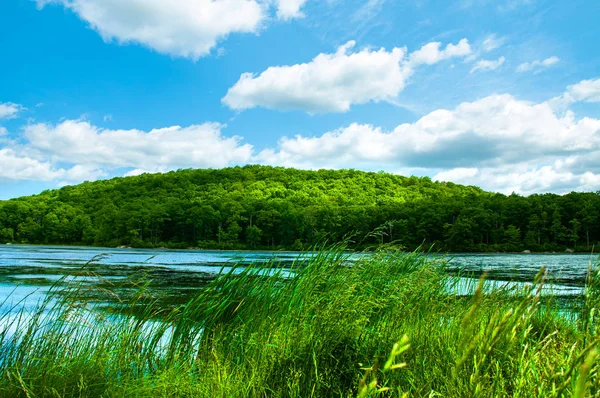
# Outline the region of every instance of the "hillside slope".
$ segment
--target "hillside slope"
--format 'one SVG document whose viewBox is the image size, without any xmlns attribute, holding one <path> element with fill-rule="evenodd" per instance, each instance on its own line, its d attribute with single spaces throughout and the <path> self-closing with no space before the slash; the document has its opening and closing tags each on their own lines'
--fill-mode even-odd
<svg viewBox="0 0 600 398">
<path fill-rule="evenodd" d="M 326 240 L 332 243 L 351 236 L 357 248 L 380 243 L 397 242 L 408 249 L 435 243 L 439 249 L 455 251 L 477 251 L 564 250 L 568 247 L 587 250 L 600 239 L 600 195 L 596 193 L 574 193 L 563 196 L 548 194 L 526 197 L 489 193 L 475 187 L 433 182 L 429 178 L 406 177 L 384 173 L 371 173 L 353 170 L 329 170 L 311 171 L 263 166 L 246 166 L 214 170 L 183 170 L 161 174 L 152 174 L 85 183 L 26 197 L 0 202 L 0 242 L 47 244 L 125 245 L 138 247 L 267 248 L 300 249 Z"/>
</svg>

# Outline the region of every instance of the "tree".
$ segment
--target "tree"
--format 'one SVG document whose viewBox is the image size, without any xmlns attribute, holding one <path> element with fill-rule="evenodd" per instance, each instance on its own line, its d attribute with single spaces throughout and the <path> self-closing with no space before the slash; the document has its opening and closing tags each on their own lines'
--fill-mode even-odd
<svg viewBox="0 0 600 398">
<path fill-rule="evenodd" d="M 254 248 L 259 244 L 260 244 L 262 234 L 262 230 L 256 226 L 255 225 L 248 227 L 246 230 L 246 240 L 250 247 Z"/>
<path fill-rule="evenodd" d="M 521 251 L 521 234 L 520 229 L 513 225 L 509 225 L 506 229 L 504 233 L 504 242 L 506 250 L 514 252 Z"/>
<path fill-rule="evenodd" d="M 553 239 L 553 243 L 559 243 L 564 240 L 567 233 L 567 229 L 562 224 L 560 211 L 556 208 L 552 214 L 552 223 L 550 229 Z"/>
<path fill-rule="evenodd" d="M 581 225 L 581 224 L 577 219 L 573 219 L 568 223 L 572 226 L 571 227 L 570 233 L 568 237 L 571 242 L 572 242 L 573 246 L 574 247 L 575 247 L 577 242 L 579 239 L 579 235 L 578 235 Z"/>
<path fill-rule="evenodd" d="M 590 200 L 586 201 L 584 206 L 577 215 L 581 220 L 581 227 L 585 232 L 586 248 L 590 248 L 590 242 L 591 232 L 597 227 L 599 218 L 598 212 L 594 207 L 593 203 L 590 196 Z"/>
<path fill-rule="evenodd" d="M 14 230 L 11 228 L 2 228 L 4 229 L 0 229 L 0 243 L 6 243 L 13 242 L 14 240 Z"/>
<path fill-rule="evenodd" d="M 162 174 L 151 174 L 87 183 L 44 192 L 38 195 L 0 202 L 0 241 L 67 244 L 80 243 L 112 246 L 126 244 L 142 247 L 170 246 L 239 247 L 278 246 L 288 248 L 340 241 L 352 235 L 351 247 L 357 249 L 398 240 L 409 250 L 421 246 L 440 245 L 438 249 L 460 251 L 513 250 L 524 245 L 533 250 L 553 250 L 585 244 L 589 246 L 600 240 L 600 197 L 599 193 L 542 194 L 526 197 L 485 192 L 478 188 L 450 183 L 438 183 L 426 178 L 404 177 L 387 173 L 372 173 L 353 170 L 300 170 L 255 165 L 222 169 L 181 170 Z M 370 233 L 370 239 L 362 239 Z"/>
<path fill-rule="evenodd" d="M 474 236 L 478 229 L 476 224 L 470 217 L 460 215 L 453 224 L 447 223 L 444 227 L 446 231 L 446 241 L 452 250 L 463 251 L 471 250 L 474 244 Z"/>
</svg>

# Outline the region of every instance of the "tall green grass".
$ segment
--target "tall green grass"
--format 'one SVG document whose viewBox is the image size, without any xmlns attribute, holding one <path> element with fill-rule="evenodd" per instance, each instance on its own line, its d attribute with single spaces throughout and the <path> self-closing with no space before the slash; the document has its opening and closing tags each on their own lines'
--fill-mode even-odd
<svg viewBox="0 0 600 398">
<path fill-rule="evenodd" d="M 135 316 L 113 315 L 78 300 L 77 288 L 51 294 L 35 313 L 11 317 L 13 333 L 8 333 L 8 316 L 3 317 L 4 332 L 0 332 L 0 396 L 8 397 L 362 397 L 382 396 L 447 397 L 538 397 L 599 395 L 597 310 L 600 302 L 600 276 L 591 269 L 582 306 L 572 321 L 561 315 L 560 308 L 540 294 L 546 277 L 542 270 L 530 286 L 486 292 L 481 281 L 472 298 L 447 294 L 454 278 L 444 273 L 443 266 L 419 254 L 379 253 L 350 263 L 342 247 L 319 251 L 312 259 L 299 260 L 289 269 L 275 263 L 235 268 L 223 273 L 185 305 L 169 309 L 143 290 L 127 302 Z"/>
</svg>

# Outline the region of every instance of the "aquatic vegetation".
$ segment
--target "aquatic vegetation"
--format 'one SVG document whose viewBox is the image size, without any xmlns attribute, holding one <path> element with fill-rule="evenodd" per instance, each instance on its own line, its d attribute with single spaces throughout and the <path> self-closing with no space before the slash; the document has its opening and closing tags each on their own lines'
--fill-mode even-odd
<svg viewBox="0 0 600 398">
<path fill-rule="evenodd" d="M 458 279 L 444 272 L 444 264 L 419 254 L 379 253 L 350 262 L 341 245 L 284 266 L 276 262 L 228 268 L 184 304 L 165 307 L 159 298 L 141 289 L 120 299 L 133 316 L 105 312 L 100 305 L 82 301 L 76 285 L 56 288 L 34 313 L 12 312 L 3 316 L 0 334 L 0 396 L 13 397 L 73 396 L 94 397 L 132 396 L 247 397 L 271 396 L 296 397 L 397 396 L 516 397 L 583 396 L 600 394 L 597 358 L 600 339 L 596 322 L 600 293 L 597 270 L 591 268 L 581 306 L 574 306 L 572 317 L 565 316 L 559 304 L 541 294 L 547 278 L 543 268 L 532 283 L 486 291 L 481 281 L 473 296 L 448 295 L 448 286 Z"/>
</svg>

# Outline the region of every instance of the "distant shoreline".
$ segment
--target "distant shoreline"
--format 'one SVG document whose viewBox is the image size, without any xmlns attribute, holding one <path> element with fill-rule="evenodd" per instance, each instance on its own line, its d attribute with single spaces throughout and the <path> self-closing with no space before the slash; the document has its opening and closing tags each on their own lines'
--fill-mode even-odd
<svg viewBox="0 0 600 398">
<path fill-rule="evenodd" d="M 259 249 L 215 249 L 193 248 L 184 249 L 163 247 L 155 248 L 115 247 L 101 246 L 77 245 L 51 244 L 34 244 L 12 243 L 0 244 L 0 247 L 28 247 L 67 248 L 91 249 L 100 250 L 104 249 L 111 250 L 126 250 L 157 251 L 190 252 L 196 251 L 201 252 L 253 252 L 258 253 L 262 252 L 277 253 L 293 253 L 314 252 L 314 250 L 307 250 L 299 251 L 283 249 L 279 250 Z M 450 256 L 455 255 L 546 255 L 581 255 L 600 256 L 600 253 L 596 254 L 593 252 L 589 253 L 580 251 L 572 252 L 539 252 L 531 251 L 530 253 L 520 252 L 435 252 L 433 253 Z M 346 250 L 349 252 L 359 253 L 366 252 L 376 252 L 374 251 L 362 251 Z M 403 251 L 409 253 L 412 251 Z"/>
</svg>

